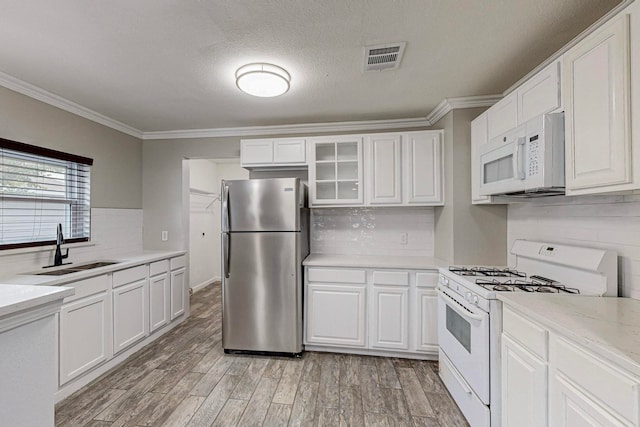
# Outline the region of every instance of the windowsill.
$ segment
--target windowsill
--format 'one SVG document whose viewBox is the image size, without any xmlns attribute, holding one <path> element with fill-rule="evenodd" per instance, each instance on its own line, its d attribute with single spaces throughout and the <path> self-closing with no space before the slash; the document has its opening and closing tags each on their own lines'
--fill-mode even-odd
<svg viewBox="0 0 640 427">
<path fill-rule="evenodd" d="M 49 245 L 47 246 L 38 246 L 23 248 L 12 249 L 4 250 L 0 251 L 0 257 L 10 255 L 30 253 L 47 252 L 55 250 L 56 245 Z M 93 242 L 89 241 L 90 242 L 81 242 L 66 244 L 64 244 L 60 247 L 63 249 L 70 249 L 82 247 L 88 247 L 97 245 Z"/>
</svg>

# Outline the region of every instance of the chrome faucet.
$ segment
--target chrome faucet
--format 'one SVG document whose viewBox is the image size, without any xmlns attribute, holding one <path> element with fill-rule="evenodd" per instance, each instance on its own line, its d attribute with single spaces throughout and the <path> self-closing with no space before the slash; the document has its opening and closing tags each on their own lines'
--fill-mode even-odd
<svg viewBox="0 0 640 427">
<path fill-rule="evenodd" d="M 56 247 L 54 258 L 54 266 L 58 266 L 63 265 L 63 259 L 68 258 L 69 254 L 69 250 L 67 247 L 65 255 L 62 255 L 61 249 L 60 245 L 64 243 L 64 237 L 62 231 L 62 225 L 58 224 L 57 230 Z"/>
</svg>

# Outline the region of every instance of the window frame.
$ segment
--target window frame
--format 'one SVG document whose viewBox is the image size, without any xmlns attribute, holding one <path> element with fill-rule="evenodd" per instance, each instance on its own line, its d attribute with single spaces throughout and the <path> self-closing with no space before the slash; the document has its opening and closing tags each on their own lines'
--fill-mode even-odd
<svg viewBox="0 0 640 427">
<path fill-rule="evenodd" d="M 26 154 L 34 155 L 61 161 L 71 162 L 76 164 L 82 164 L 91 167 L 93 164 L 93 159 L 47 148 L 28 144 L 3 138 L 0 138 L 0 150 L 8 150 Z M 4 244 L 0 243 L 0 252 L 7 250 L 38 247 L 55 245 L 57 240 L 43 240 Z M 71 220 L 71 227 L 74 227 L 74 211 L 77 207 L 74 208 L 72 201 L 77 199 L 36 198 L 33 199 L 39 199 L 45 202 L 49 201 L 53 203 L 60 202 L 60 203 L 69 202 L 68 212 L 69 217 L 65 219 Z M 69 238 L 64 239 L 65 244 L 84 242 L 89 242 L 91 239 L 91 221 L 90 204 L 91 190 L 89 187 L 89 204 L 88 208 L 89 230 L 89 234 L 87 237 Z M 21 200 L 26 200 L 30 197 L 21 195 L 9 195 L 0 193 L 0 200 L 10 199 Z M 65 177 L 65 183 L 68 192 L 74 184 Z M 76 168 L 74 174 L 77 180 L 79 176 Z M 88 174 L 90 178 L 90 170 Z"/>
</svg>

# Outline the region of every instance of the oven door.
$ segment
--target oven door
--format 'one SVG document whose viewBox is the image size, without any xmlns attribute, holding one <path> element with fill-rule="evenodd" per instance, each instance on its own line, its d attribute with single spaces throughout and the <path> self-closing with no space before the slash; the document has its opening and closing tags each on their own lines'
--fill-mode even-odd
<svg viewBox="0 0 640 427">
<path fill-rule="evenodd" d="M 438 288 L 438 332 L 439 346 L 481 401 L 488 406 L 490 402 L 490 372 L 489 349 L 490 345 L 489 334 L 489 314 L 468 304 L 457 294 L 444 288 Z"/>
<path fill-rule="evenodd" d="M 504 136 L 497 137 L 490 143 L 480 147 L 480 195 L 495 195 L 513 192 L 523 191 L 527 189 L 525 161 L 526 161 L 526 143 L 525 128 L 521 127 Z"/>
</svg>

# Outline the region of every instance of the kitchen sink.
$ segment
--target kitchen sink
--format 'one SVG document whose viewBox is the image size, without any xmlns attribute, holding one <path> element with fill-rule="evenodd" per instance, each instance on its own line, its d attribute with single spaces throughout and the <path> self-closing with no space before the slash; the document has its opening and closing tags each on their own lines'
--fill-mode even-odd
<svg viewBox="0 0 640 427">
<path fill-rule="evenodd" d="M 44 271 L 39 273 L 35 273 L 36 275 L 40 275 L 59 276 L 93 269 L 107 266 L 112 265 L 119 263 L 118 261 L 99 261 L 95 262 L 56 270 Z"/>
</svg>

